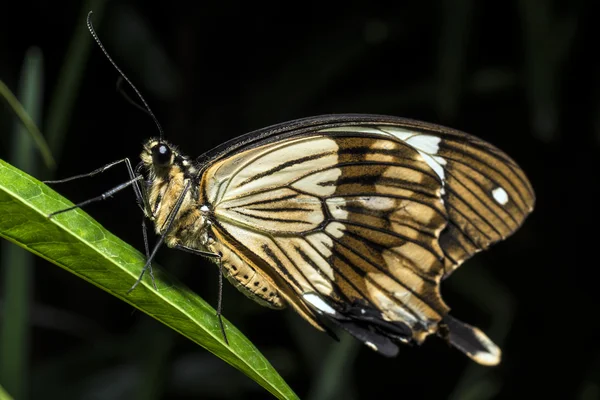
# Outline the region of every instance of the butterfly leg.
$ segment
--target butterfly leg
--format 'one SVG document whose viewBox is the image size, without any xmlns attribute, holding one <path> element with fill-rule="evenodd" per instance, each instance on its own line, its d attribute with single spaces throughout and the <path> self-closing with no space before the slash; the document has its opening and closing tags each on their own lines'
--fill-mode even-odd
<svg viewBox="0 0 600 400">
<path fill-rule="evenodd" d="M 64 183 L 78 179 L 92 177 L 101 173 L 113 167 L 122 163 L 125 163 L 130 179 L 133 179 L 137 176 L 142 174 L 134 172 L 130 162 L 129 158 L 125 158 L 120 160 L 112 162 L 89 173 L 77 175 L 67 178 L 59 180 L 47 180 L 43 182 L 46 184 L 57 184 Z M 145 198 L 142 190 L 137 181 L 133 186 L 137 201 L 139 206 L 143 209 L 146 204 Z"/>
<path fill-rule="evenodd" d="M 132 170 L 130 160 L 127 158 L 125 158 L 120 160 L 112 162 L 104 166 L 85 174 L 81 174 L 77 175 L 67 178 L 59 180 L 47 180 L 42 183 L 49 184 L 58 184 L 63 183 L 82 178 L 92 177 L 101 173 L 109 169 L 114 166 L 124 163 L 128 166 L 128 170 Z"/>
<path fill-rule="evenodd" d="M 79 203 L 72 207 L 57 211 L 48 215 L 49 218 L 55 215 L 72 210 L 76 208 L 80 208 L 90 203 L 103 200 L 121 190 L 133 184 L 133 187 L 137 202 L 140 207 L 146 214 L 147 205 L 147 201 L 143 191 L 139 184 L 139 180 L 142 179 L 141 174 L 134 173 L 130 160 L 126 158 L 108 164 L 93 171 L 86 174 L 82 174 L 60 180 L 53 180 L 43 181 L 47 184 L 54 184 L 63 183 L 82 178 L 92 177 L 122 163 L 126 165 L 130 181 L 124 183 L 114 188 L 100 196 Z"/>
<path fill-rule="evenodd" d="M 218 264 L 219 270 L 219 284 L 217 310 L 217 315 L 219 322 L 222 335 L 226 344 L 229 344 L 227 338 L 222 320 L 222 298 L 223 280 L 223 276 L 222 255 L 217 253 L 208 252 L 202 251 L 196 249 L 181 245 L 176 245 L 174 248 L 193 254 L 216 259 Z"/>
<path fill-rule="evenodd" d="M 137 176 L 132 179 L 115 187 L 104 193 L 99 196 L 84 201 L 76 204 L 73 206 L 60 210 L 53 212 L 48 215 L 48 218 L 51 218 L 56 215 L 73 210 L 74 209 L 80 208 L 91 203 L 104 200 L 118 192 L 130 186 L 135 184 L 143 178 L 143 176 Z"/>
<path fill-rule="evenodd" d="M 142 280 L 143 276 L 148 268 L 152 271 L 151 267 L 152 262 L 158 250 L 163 243 L 167 234 L 170 230 L 173 224 L 176 215 L 181 207 L 181 205 L 186 194 L 190 187 L 190 184 L 188 183 L 167 218 L 166 225 L 164 232 L 160 237 L 153 249 L 151 253 L 147 258 L 146 264 L 144 266 L 138 278 L 134 284 L 127 292 L 127 294 L 131 293 L 137 286 Z M 145 225 L 144 221 L 143 226 L 144 232 L 146 232 Z M 143 178 L 140 174 L 136 179 Z M 153 279 L 153 282 L 156 289 L 156 286 Z M 154 276 L 151 271 L 152 277 Z M 148 251 L 148 248 L 145 250 Z"/>
</svg>

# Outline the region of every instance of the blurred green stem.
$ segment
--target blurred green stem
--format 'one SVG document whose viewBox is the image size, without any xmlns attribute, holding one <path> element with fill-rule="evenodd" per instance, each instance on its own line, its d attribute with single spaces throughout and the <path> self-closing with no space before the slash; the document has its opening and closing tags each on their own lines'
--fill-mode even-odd
<svg viewBox="0 0 600 400">
<path fill-rule="evenodd" d="M 23 134 L 31 136 L 40 152 L 45 163 L 48 169 L 56 169 L 56 164 L 47 142 L 36 124 L 28 113 L 25 108 L 14 95 L 8 87 L 0 80 L 0 97 L 3 97 L 24 126 L 27 132 L 22 132 Z"/>
<path fill-rule="evenodd" d="M 12 400 L 12 397 L 6 392 L 2 386 L 0 386 L 0 400 Z"/>
<path fill-rule="evenodd" d="M 555 2 L 548 0 L 519 0 L 519 8 L 526 51 L 525 69 L 528 99 L 532 116 L 533 131 L 537 138 L 546 142 L 557 140 L 559 120 L 560 80 L 559 75 L 565 62 L 577 28 L 580 12 L 571 12 L 569 16 L 562 12 L 553 12 L 552 7 Z M 581 8 L 582 1 L 574 1 L 569 4 Z"/>
<path fill-rule="evenodd" d="M 4 299 L 3 319 L 0 334 L 0 382 L 18 399 L 25 399 L 27 395 L 27 385 L 29 350 L 29 307 L 34 259 L 32 254 L 6 241 L 3 241 L 0 263 L 2 267 L 2 287 Z M 24 107 L 24 112 L 28 113 L 33 124 L 41 119 L 41 111 L 43 87 L 43 58 L 41 52 L 38 48 L 30 48 L 26 54 L 22 71 L 19 94 Z M 12 162 L 24 171 L 35 174 L 35 150 L 34 141 L 20 122 L 15 127 L 11 152 Z"/>
<path fill-rule="evenodd" d="M 454 118 L 458 110 L 462 96 L 466 56 L 472 19 L 473 0 L 444 0 L 444 6 L 445 10 L 438 50 L 438 82 L 437 99 L 438 111 L 443 121 L 448 121 Z"/>
<path fill-rule="evenodd" d="M 492 316 L 492 321 L 488 329 L 483 329 L 501 349 L 509 333 L 513 323 L 515 303 L 513 295 L 493 276 L 481 265 L 471 259 L 467 268 L 460 271 L 461 277 L 447 281 L 456 291 L 467 298 L 473 303 L 478 304 L 482 310 L 488 311 Z M 503 384 L 493 368 L 483 367 L 474 363 L 470 363 L 457 383 L 453 392 L 449 398 L 451 400 L 481 400 L 495 398 Z"/>
<path fill-rule="evenodd" d="M 362 345 L 348 334 L 343 333 L 338 344 L 333 342 L 327 355 L 315 372 L 312 386 L 306 399 L 313 400 L 342 399 L 348 400 L 352 399 L 353 386 L 351 373 L 354 369 L 354 362 Z"/>
<path fill-rule="evenodd" d="M 141 365 L 141 378 L 136 391 L 136 398 L 142 400 L 151 400 L 164 398 L 164 387 L 168 372 L 169 359 L 171 355 L 171 351 L 175 342 L 175 337 L 172 331 L 161 326 L 156 326 L 155 321 L 145 318 L 140 321 L 139 327 L 141 332 L 145 331 L 145 335 L 138 335 L 142 338 L 141 342 L 145 348 L 135 353 L 144 355 Z"/>
</svg>

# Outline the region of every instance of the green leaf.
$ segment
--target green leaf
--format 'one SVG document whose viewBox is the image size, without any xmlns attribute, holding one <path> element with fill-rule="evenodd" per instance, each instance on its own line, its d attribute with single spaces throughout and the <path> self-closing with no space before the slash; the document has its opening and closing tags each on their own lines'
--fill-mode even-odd
<svg viewBox="0 0 600 400">
<path fill-rule="evenodd" d="M 0 386 L 0 400 L 12 400 L 12 397 L 6 392 L 2 386 Z"/>
<path fill-rule="evenodd" d="M 225 327 L 230 345 L 225 344 L 221 335 L 215 310 L 197 295 L 159 268 L 155 268 L 158 290 L 154 290 L 149 282 L 145 281 L 127 296 L 127 291 L 136 280 L 145 262 L 145 256 L 113 235 L 81 210 L 74 210 L 48 219 L 47 214 L 71 206 L 70 202 L 34 178 L 0 160 L 0 235 L 8 240 L 86 280 L 153 317 L 218 356 L 250 377 L 278 398 L 285 399 L 298 398 L 250 341 L 225 319 Z"/>
</svg>

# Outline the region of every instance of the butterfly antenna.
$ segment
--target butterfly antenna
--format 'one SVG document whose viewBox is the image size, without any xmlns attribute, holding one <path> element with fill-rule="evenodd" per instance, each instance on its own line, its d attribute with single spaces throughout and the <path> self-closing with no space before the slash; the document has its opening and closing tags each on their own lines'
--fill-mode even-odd
<svg viewBox="0 0 600 400">
<path fill-rule="evenodd" d="M 91 19 L 93 11 L 89 11 L 87 18 L 87 26 L 92 36 L 106 57 L 113 66 L 119 73 L 123 78 L 131 87 L 143 104 L 148 113 L 151 117 L 156 125 L 159 131 L 160 139 L 163 140 L 164 132 L 158 120 L 143 97 L 140 92 L 136 87 L 125 74 L 117 65 L 110 56 L 100 40 L 93 27 Z"/>
</svg>

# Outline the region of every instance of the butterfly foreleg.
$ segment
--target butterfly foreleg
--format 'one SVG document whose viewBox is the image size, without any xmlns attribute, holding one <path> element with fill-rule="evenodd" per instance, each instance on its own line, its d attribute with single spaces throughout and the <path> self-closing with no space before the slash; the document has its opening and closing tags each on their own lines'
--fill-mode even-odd
<svg viewBox="0 0 600 400">
<path fill-rule="evenodd" d="M 67 208 L 53 212 L 48 215 L 48 218 L 51 218 L 56 215 L 76 209 L 81 208 L 89 204 L 96 202 L 105 200 L 120 191 L 134 184 L 143 179 L 143 176 L 137 176 L 132 179 L 117 186 L 98 196 L 84 201 Z"/>
<path fill-rule="evenodd" d="M 42 183 L 49 184 L 58 184 L 67 182 L 72 181 L 78 179 L 92 177 L 101 173 L 109 169 L 114 166 L 124 163 L 127 165 L 128 169 L 131 172 L 129 177 L 133 177 L 133 172 L 129 158 L 125 158 L 120 160 L 112 162 L 108 164 L 94 170 L 88 173 L 76 175 L 68 178 L 57 180 L 47 180 Z"/>
<path fill-rule="evenodd" d="M 59 180 L 48 180 L 43 182 L 47 184 L 55 184 L 64 183 L 78 179 L 92 177 L 101 173 L 113 167 L 122 163 L 125 163 L 130 180 L 121 184 L 97 197 L 81 202 L 75 205 L 52 213 L 48 215 L 49 219 L 55 215 L 69 211 L 77 208 L 81 208 L 86 205 L 97 201 L 101 201 L 126 188 L 129 186 L 133 186 L 137 202 L 146 215 L 149 208 L 148 203 L 145 195 L 145 191 L 143 187 L 139 185 L 139 181 L 144 177 L 139 173 L 135 173 L 128 158 L 125 158 L 106 165 L 88 173 L 82 174 Z"/>
</svg>

